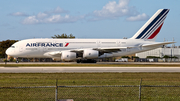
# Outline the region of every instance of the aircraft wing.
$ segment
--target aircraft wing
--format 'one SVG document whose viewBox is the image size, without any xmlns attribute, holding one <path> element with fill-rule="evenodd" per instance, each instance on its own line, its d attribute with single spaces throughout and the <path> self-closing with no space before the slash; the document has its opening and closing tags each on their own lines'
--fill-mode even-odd
<svg viewBox="0 0 180 101">
<path fill-rule="evenodd" d="M 93 48 L 93 50 L 95 50 L 105 53 L 117 52 L 123 50 L 121 49 L 126 49 L 131 47 L 101 47 L 99 48 Z"/>
<path fill-rule="evenodd" d="M 87 49 L 99 51 L 101 54 L 101 55 L 105 53 L 118 52 L 122 51 L 124 49 L 134 48 L 132 47 L 101 47 L 97 48 L 89 48 Z M 48 52 L 44 54 L 45 56 L 56 57 L 60 57 L 62 53 L 62 51 L 56 51 L 52 52 Z M 66 51 L 73 52 L 74 52 L 80 55 L 81 53 L 81 56 L 86 48 L 83 49 L 78 49 L 68 50 Z"/>
<path fill-rule="evenodd" d="M 142 47 L 158 47 L 162 45 L 171 44 L 176 42 L 160 42 L 162 43 L 149 44 L 143 44 Z"/>
<path fill-rule="evenodd" d="M 94 50 L 99 51 L 99 55 L 104 55 L 102 54 L 106 53 L 119 52 L 123 50 L 123 49 L 127 49 L 132 48 L 134 47 L 100 47 L 96 48 L 87 48 L 90 50 Z M 85 50 L 86 50 L 86 48 L 84 49 L 78 49 L 72 50 L 69 52 L 74 52 L 78 54 L 81 54 L 82 55 L 84 51 Z"/>
<path fill-rule="evenodd" d="M 121 51 L 121 49 L 133 48 L 131 47 L 99 47 L 97 48 L 88 48 L 88 49 L 100 51 L 106 53 L 114 52 Z M 82 52 L 87 48 L 83 49 L 80 49 L 70 50 L 70 52 Z"/>
<path fill-rule="evenodd" d="M 45 56 L 52 57 L 60 57 L 62 53 L 61 51 L 56 51 L 52 52 L 48 52 L 44 54 Z"/>
</svg>

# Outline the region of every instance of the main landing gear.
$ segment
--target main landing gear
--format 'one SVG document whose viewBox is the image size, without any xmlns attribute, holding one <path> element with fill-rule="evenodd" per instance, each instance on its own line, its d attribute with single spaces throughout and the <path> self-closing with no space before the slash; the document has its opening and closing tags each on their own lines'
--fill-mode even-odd
<svg viewBox="0 0 180 101">
<path fill-rule="evenodd" d="M 89 59 L 85 60 L 77 60 L 77 63 L 96 63 L 97 61 L 92 59 Z"/>
</svg>

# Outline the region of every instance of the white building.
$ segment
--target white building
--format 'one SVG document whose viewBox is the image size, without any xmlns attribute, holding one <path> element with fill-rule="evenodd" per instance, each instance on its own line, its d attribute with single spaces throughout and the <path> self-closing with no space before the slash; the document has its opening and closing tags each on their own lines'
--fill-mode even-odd
<svg viewBox="0 0 180 101">
<path fill-rule="evenodd" d="M 179 58 L 180 60 L 180 47 L 176 47 L 174 48 L 170 47 L 166 47 L 164 48 L 159 48 L 152 50 L 147 51 L 139 53 L 136 53 L 136 57 L 137 56 L 140 58 L 146 58 L 148 56 L 154 56 L 162 58 L 163 56 L 167 55 L 171 57 L 172 55 L 172 57 L 175 56 Z"/>
</svg>

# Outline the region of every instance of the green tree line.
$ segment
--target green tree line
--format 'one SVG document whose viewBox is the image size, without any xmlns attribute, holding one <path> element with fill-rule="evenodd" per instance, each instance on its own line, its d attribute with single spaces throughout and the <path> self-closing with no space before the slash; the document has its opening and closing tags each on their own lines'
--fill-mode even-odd
<svg viewBox="0 0 180 101">
<path fill-rule="evenodd" d="M 71 35 L 73 34 L 68 35 L 65 33 L 64 33 L 60 35 L 55 35 L 50 38 L 75 38 L 75 36 Z"/>
<path fill-rule="evenodd" d="M 7 40 L 5 41 L 1 41 L 0 44 L 0 58 L 5 58 L 6 55 L 5 52 L 7 49 L 8 48 L 13 44 L 19 40 Z"/>
</svg>

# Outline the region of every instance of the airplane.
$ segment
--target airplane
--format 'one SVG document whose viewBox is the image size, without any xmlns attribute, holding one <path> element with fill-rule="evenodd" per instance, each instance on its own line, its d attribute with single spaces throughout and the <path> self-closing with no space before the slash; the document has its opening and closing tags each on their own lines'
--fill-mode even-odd
<svg viewBox="0 0 180 101">
<path fill-rule="evenodd" d="M 95 59 L 111 57 L 116 57 L 128 55 L 153 49 L 161 47 L 167 44 L 171 44 L 176 42 L 155 42 L 158 33 L 159 33 L 170 9 L 159 9 L 135 34 L 134 36 L 128 39 L 75 39 L 28 39 L 20 41 L 15 43 L 10 47 L 6 50 L 6 54 L 10 56 L 16 57 L 33 58 L 52 58 L 57 60 L 68 61 L 77 61 L 77 63 L 86 62 L 92 62 L 96 63 Z"/>
</svg>

